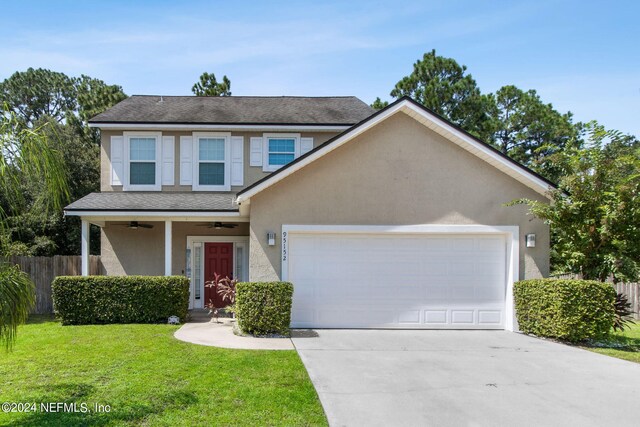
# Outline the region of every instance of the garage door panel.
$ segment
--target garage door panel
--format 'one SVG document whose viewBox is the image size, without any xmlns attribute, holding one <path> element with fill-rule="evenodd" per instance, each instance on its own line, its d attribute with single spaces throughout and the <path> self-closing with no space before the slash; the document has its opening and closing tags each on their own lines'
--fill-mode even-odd
<svg viewBox="0 0 640 427">
<path fill-rule="evenodd" d="M 503 237 L 475 235 L 401 235 L 299 234 L 289 233 L 288 280 L 294 283 L 294 295 L 292 312 L 292 327 L 347 327 L 436 328 L 503 328 L 504 320 L 506 243 Z"/>
<path fill-rule="evenodd" d="M 448 310 L 444 309 L 437 310 L 438 309 L 433 310 L 424 310 L 425 320 L 425 324 L 430 325 L 445 325 L 448 323 L 447 318 L 448 318 L 447 314 Z"/>
<path fill-rule="evenodd" d="M 459 324 L 470 325 L 474 324 L 474 310 L 463 310 L 457 309 L 459 310 L 451 310 L 451 323 L 461 325 Z"/>
<path fill-rule="evenodd" d="M 484 325 L 499 325 L 502 321 L 502 312 L 499 310 L 478 310 L 478 323 Z"/>
<path fill-rule="evenodd" d="M 402 324 L 411 324 L 420 325 L 420 310 L 404 310 L 399 312 L 398 318 L 398 322 Z"/>
</svg>

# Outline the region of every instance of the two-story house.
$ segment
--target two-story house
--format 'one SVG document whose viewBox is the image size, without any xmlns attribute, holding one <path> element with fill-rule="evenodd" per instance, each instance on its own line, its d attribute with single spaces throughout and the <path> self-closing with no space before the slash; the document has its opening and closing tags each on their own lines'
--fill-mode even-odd
<svg viewBox="0 0 640 427">
<path fill-rule="evenodd" d="M 108 275 L 187 275 L 191 280 L 191 308 L 200 308 L 209 300 L 220 302 L 205 282 L 217 274 L 252 281 L 288 280 L 294 283 L 293 327 L 515 328 L 511 290 L 514 281 L 549 274 L 549 227 L 527 216 L 527 207 L 507 207 L 503 204 L 520 197 L 545 201 L 551 183 L 410 99 L 402 98 L 377 113 L 356 97 L 248 97 L 132 96 L 89 121 L 101 131 L 101 192 L 88 195 L 66 207 L 66 215 L 81 216 L 83 275 L 88 273 L 89 223 L 101 227 L 101 259 Z"/>
</svg>

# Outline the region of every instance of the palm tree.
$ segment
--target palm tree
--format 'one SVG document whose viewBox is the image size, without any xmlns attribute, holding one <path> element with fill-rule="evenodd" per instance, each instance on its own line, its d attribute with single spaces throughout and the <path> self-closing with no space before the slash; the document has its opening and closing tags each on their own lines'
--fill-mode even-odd
<svg viewBox="0 0 640 427">
<path fill-rule="evenodd" d="M 31 309 L 35 302 L 35 287 L 29 276 L 20 270 L 18 266 L 11 265 L 5 262 L 0 265 L 0 343 L 4 343 L 5 347 L 9 349 L 15 341 L 18 326 L 26 321 L 29 315 Z"/>
<path fill-rule="evenodd" d="M 43 211 L 61 208 L 68 197 L 66 173 L 61 153 L 54 149 L 42 131 L 42 127 L 27 129 L 6 106 L 4 111 L 0 111 L 0 191 L 4 200 L 4 206 L 0 206 L 0 256 L 5 257 L 7 253 L 8 238 L 6 233 L 8 215 L 26 210 Z M 0 261 L 0 344 L 4 344 L 7 349 L 11 348 L 15 341 L 18 326 L 25 322 L 35 302 L 35 287 L 28 275 L 6 261 Z M 27 202 L 23 192 L 24 184 L 33 182 L 43 186 L 43 190 L 37 200 Z"/>
</svg>

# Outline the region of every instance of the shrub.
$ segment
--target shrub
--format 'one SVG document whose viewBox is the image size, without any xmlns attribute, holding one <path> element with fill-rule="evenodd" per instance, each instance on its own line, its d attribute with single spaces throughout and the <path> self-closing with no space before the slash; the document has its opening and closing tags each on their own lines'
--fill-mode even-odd
<svg viewBox="0 0 640 427">
<path fill-rule="evenodd" d="M 517 318 L 521 332 L 544 337 L 549 337 L 572 342 L 578 342 L 590 339 L 598 339 L 606 337 L 613 326 L 615 314 L 614 304 L 616 297 L 616 292 L 610 284 L 594 281 L 576 280 L 544 279 L 523 280 L 514 284 L 514 296 Z"/>
<path fill-rule="evenodd" d="M 631 328 L 631 325 L 635 324 L 635 322 L 631 316 L 634 314 L 631 303 L 629 301 L 627 295 L 621 293 L 617 293 L 615 303 L 614 305 L 615 309 L 615 315 L 613 329 L 615 331 L 623 332 L 627 328 Z"/>
<path fill-rule="evenodd" d="M 278 334 L 288 336 L 291 314 L 291 309 L 293 290 L 293 285 L 288 282 L 243 282 L 236 285 L 236 300 L 235 311 L 239 327 L 241 332 L 254 335 Z"/>
<path fill-rule="evenodd" d="M 205 287 L 213 288 L 216 293 L 221 297 L 223 302 L 228 302 L 229 306 L 235 304 L 236 286 L 239 280 L 229 278 L 228 276 L 223 278 L 220 274 L 214 273 L 214 280 L 205 282 Z M 209 300 L 205 305 L 208 309 L 213 309 L 217 308 L 212 300 Z"/>
<path fill-rule="evenodd" d="M 189 279 L 182 276 L 60 276 L 55 279 L 52 285 L 52 295 L 56 314 L 60 317 L 64 325 L 126 323 L 151 323 L 166 322 L 171 315 L 178 316 L 182 322 L 186 318 L 189 299 Z"/>
</svg>

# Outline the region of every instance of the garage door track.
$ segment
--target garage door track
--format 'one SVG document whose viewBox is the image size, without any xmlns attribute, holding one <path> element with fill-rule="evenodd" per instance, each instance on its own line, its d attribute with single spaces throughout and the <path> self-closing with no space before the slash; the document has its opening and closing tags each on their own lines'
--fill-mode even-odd
<svg viewBox="0 0 640 427">
<path fill-rule="evenodd" d="M 293 341 L 311 377 L 332 426 L 529 426 L 569 426 L 638 425 L 640 414 L 638 399 L 640 395 L 640 365 L 575 348 L 515 333 L 502 331 L 316 330 L 312 331 L 294 331 Z"/>
</svg>

